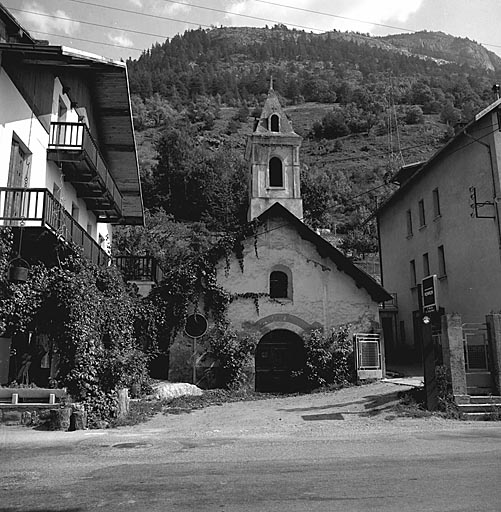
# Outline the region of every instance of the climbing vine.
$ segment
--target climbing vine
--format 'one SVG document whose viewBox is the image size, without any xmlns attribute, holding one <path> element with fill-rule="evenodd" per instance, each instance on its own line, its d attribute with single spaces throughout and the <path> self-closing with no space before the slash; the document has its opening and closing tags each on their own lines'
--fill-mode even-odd
<svg viewBox="0 0 501 512">
<path fill-rule="evenodd" d="M 257 340 L 254 336 L 233 331 L 223 326 L 216 326 L 210 331 L 206 337 L 210 351 L 219 364 L 219 377 L 220 383 L 224 388 L 231 389 L 238 389 L 244 387 L 249 384 L 249 375 L 246 370 L 251 362 L 251 356 L 255 351 L 257 344 Z"/>
<path fill-rule="evenodd" d="M 27 284 L 12 284 L 7 281 L 5 271 L 0 276 L 0 327 L 10 335 L 31 331 L 47 335 L 56 348 L 59 358 L 57 381 L 51 384 L 66 387 L 73 399 L 84 404 L 89 416 L 90 424 L 113 417 L 116 411 L 117 390 L 123 387 L 136 388 L 148 385 L 147 365 L 148 357 L 142 349 L 134 330 L 135 320 L 148 307 L 126 287 L 118 270 L 113 267 L 97 267 L 75 253 L 61 261 L 59 265 L 49 269 L 42 265 L 31 267 Z M 3 231 L 0 235 L 0 263 L 8 257 L 10 234 Z"/>
<path fill-rule="evenodd" d="M 198 311 L 201 299 L 204 313 L 211 316 L 216 326 L 228 326 L 227 314 L 228 306 L 235 297 L 217 283 L 217 267 L 221 261 L 225 262 L 224 272 L 228 275 L 232 256 L 236 256 L 242 273 L 244 268 L 243 255 L 245 239 L 255 235 L 260 224 L 258 221 L 252 221 L 239 233 L 226 236 L 217 241 L 211 249 L 184 263 L 173 268 L 165 276 L 160 286 L 153 290 L 148 299 L 157 308 L 155 338 L 150 339 L 149 345 L 155 346 L 158 352 L 166 352 L 177 334 L 183 327 L 190 311 Z M 257 298 L 259 294 L 255 294 L 255 303 L 258 311 Z"/>
</svg>

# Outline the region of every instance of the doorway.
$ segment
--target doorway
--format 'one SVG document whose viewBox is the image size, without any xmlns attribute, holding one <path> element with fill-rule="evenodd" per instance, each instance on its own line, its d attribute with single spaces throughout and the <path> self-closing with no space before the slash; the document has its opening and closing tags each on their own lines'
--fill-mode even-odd
<svg viewBox="0 0 501 512">
<path fill-rule="evenodd" d="M 303 341 L 299 336 L 291 331 L 278 329 L 270 332 L 263 337 L 258 344 L 256 351 L 255 365 L 256 375 L 256 391 L 263 392 L 292 392 L 301 390 L 304 386 L 304 382 L 301 377 L 295 374 L 303 369 L 305 362 L 305 357 Z"/>
</svg>

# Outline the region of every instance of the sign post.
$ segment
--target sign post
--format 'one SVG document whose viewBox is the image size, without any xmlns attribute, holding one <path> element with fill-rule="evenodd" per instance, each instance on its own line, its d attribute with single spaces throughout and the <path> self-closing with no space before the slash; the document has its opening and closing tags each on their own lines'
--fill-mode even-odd
<svg viewBox="0 0 501 512">
<path fill-rule="evenodd" d="M 197 362 L 196 357 L 197 343 L 197 339 L 201 337 L 206 333 L 208 326 L 207 319 L 203 315 L 198 313 L 194 313 L 187 317 L 185 326 L 184 330 L 187 335 L 192 338 L 192 383 L 196 386 L 196 370 Z"/>
<path fill-rule="evenodd" d="M 436 312 L 438 309 L 438 296 L 437 275 L 430 275 L 432 276 L 425 277 L 422 281 L 422 305 L 423 309 L 422 314 L 427 315 Z"/>
<path fill-rule="evenodd" d="M 433 336 L 432 315 L 438 311 L 438 282 L 436 274 L 424 278 L 421 285 L 422 301 L 422 349 L 424 376 L 424 385 L 426 396 L 427 409 L 434 410 L 438 407 L 438 392 L 435 367 L 436 365 L 435 348 L 433 342 Z"/>
</svg>

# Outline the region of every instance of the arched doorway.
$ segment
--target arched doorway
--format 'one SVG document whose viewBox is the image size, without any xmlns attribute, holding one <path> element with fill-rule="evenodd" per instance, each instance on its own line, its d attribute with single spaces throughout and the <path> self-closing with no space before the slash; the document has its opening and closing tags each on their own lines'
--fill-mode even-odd
<svg viewBox="0 0 501 512">
<path fill-rule="evenodd" d="M 257 345 L 255 361 L 256 367 L 256 391 L 263 392 L 288 392 L 299 391 L 303 386 L 303 379 L 299 377 L 294 377 L 293 373 L 303 369 L 305 360 L 303 341 L 299 336 L 291 331 L 280 329 L 269 332 L 264 336 Z"/>
</svg>

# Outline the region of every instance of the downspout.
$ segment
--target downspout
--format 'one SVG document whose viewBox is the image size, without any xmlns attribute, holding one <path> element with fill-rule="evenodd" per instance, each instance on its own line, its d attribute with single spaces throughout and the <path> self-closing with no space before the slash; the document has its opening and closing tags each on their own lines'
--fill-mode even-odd
<svg viewBox="0 0 501 512">
<path fill-rule="evenodd" d="M 499 204 L 498 200 L 501 200 L 501 197 L 498 196 L 498 189 L 492 154 L 491 145 L 485 142 L 474 137 L 468 133 L 464 129 L 464 135 L 473 141 L 478 143 L 486 147 L 489 156 L 489 160 L 491 172 L 493 191 L 493 199 L 495 214 L 495 221 L 497 229 L 498 242 L 498 246 L 500 257 L 501 259 L 501 228 L 500 223 Z"/>
</svg>

